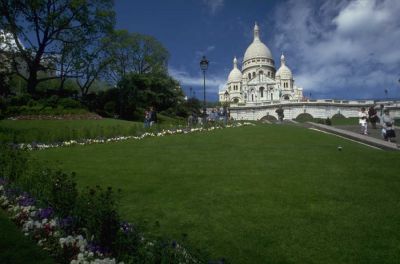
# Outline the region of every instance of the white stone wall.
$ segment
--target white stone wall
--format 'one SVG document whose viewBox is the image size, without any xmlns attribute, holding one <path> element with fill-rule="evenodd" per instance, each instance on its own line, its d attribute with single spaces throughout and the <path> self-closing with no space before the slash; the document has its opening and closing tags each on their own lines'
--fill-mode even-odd
<svg viewBox="0 0 400 264">
<path fill-rule="evenodd" d="M 320 118 L 325 119 L 339 113 L 346 117 L 357 117 L 361 107 L 365 107 L 367 109 L 372 105 L 380 105 L 382 102 L 386 108 L 390 109 L 390 115 L 394 118 L 400 118 L 400 102 L 392 102 L 356 101 L 338 100 L 340 101 L 328 100 L 311 100 L 313 101 L 291 103 L 293 102 L 278 104 L 271 104 L 255 103 L 250 106 L 241 106 L 237 105 L 231 106 L 230 111 L 231 117 L 236 120 L 258 120 L 268 115 L 277 118 L 275 111 L 280 105 L 284 110 L 284 119 L 294 119 L 299 115 L 306 112 L 315 118 Z"/>
</svg>

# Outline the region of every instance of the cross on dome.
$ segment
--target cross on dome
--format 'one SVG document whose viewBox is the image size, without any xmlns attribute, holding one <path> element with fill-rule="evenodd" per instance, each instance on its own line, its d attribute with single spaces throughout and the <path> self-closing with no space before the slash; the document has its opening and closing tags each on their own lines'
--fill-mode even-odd
<svg viewBox="0 0 400 264">
<path fill-rule="evenodd" d="M 255 22 L 254 31 L 254 41 L 257 40 L 259 40 L 259 28 L 257 22 Z"/>
<path fill-rule="evenodd" d="M 280 59 L 281 59 L 281 64 L 284 65 L 285 65 L 285 57 L 283 53 L 283 51 Z"/>
</svg>

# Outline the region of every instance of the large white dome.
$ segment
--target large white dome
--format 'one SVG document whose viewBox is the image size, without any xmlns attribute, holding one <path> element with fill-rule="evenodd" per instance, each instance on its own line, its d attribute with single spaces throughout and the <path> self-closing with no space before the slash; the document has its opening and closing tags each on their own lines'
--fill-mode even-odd
<svg viewBox="0 0 400 264">
<path fill-rule="evenodd" d="M 242 74 L 240 70 L 238 69 L 237 65 L 237 61 L 236 56 L 233 61 L 233 68 L 230 73 L 228 77 L 228 83 L 235 82 L 240 82 L 242 79 Z"/>
<path fill-rule="evenodd" d="M 280 77 L 280 79 L 288 79 L 292 80 L 293 78 L 293 76 L 291 70 L 286 66 L 285 62 L 285 58 L 283 54 L 282 53 L 281 60 L 281 65 L 280 67 L 276 73 L 276 77 Z"/>
<path fill-rule="evenodd" d="M 260 40 L 259 35 L 259 29 L 257 24 L 255 24 L 254 31 L 254 37 L 253 41 L 247 49 L 244 55 L 243 63 L 244 62 L 248 60 L 255 58 L 267 58 L 272 59 L 272 55 L 271 52 L 267 46 Z"/>
</svg>

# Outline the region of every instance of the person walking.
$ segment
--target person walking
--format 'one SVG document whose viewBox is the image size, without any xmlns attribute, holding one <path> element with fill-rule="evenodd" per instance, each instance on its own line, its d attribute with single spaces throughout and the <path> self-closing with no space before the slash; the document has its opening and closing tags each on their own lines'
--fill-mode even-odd
<svg viewBox="0 0 400 264">
<path fill-rule="evenodd" d="M 368 117 L 369 121 L 371 124 L 373 129 L 376 129 L 376 123 L 378 120 L 377 112 L 375 108 L 375 106 L 371 106 L 368 110 Z"/>
<path fill-rule="evenodd" d="M 361 132 L 361 134 L 367 135 L 368 134 L 367 125 L 367 117 L 368 117 L 364 107 L 363 106 L 358 114 L 359 116 L 359 121 Z"/>
<path fill-rule="evenodd" d="M 394 139 L 396 136 L 394 128 L 394 121 L 392 117 L 391 117 L 389 113 L 389 109 L 384 109 L 384 113 L 382 117 L 381 116 L 382 132 L 382 136 L 383 136 L 385 141 L 391 141 L 393 137 Z"/>
</svg>

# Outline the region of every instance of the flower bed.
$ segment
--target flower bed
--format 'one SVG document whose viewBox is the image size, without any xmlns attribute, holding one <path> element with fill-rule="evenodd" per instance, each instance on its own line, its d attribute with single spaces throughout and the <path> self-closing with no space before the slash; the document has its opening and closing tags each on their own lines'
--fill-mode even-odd
<svg viewBox="0 0 400 264">
<path fill-rule="evenodd" d="M 149 137 L 160 137 L 169 135 L 180 134 L 185 134 L 197 132 L 202 132 L 225 128 L 239 127 L 243 126 L 254 125 L 253 123 L 245 122 L 241 123 L 237 123 L 224 126 L 226 127 L 218 126 L 213 126 L 206 128 L 200 127 L 196 128 L 178 129 L 164 129 L 159 132 L 146 132 L 139 136 L 120 136 L 108 138 L 89 139 L 75 140 L 64 141 L 51 144 L 39 143 L 35 143 L 25 144 L 27 143 L 14 144 L 14 148 L 15 147 L 19 149 L 34 150 L 39 150 L 51 148 L 72 146 L 75 145 L 81 145 L 98 144 L 130 140 L 130 139 L 139 140 Z"/>
</svg>

